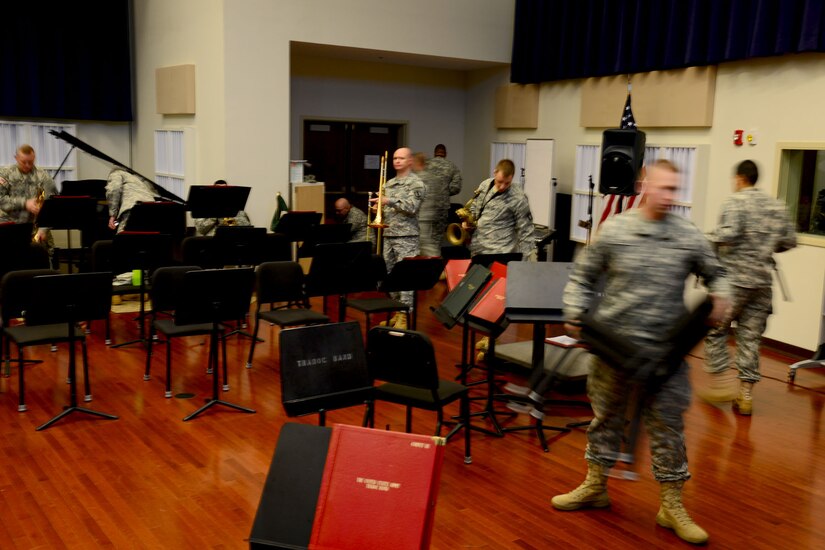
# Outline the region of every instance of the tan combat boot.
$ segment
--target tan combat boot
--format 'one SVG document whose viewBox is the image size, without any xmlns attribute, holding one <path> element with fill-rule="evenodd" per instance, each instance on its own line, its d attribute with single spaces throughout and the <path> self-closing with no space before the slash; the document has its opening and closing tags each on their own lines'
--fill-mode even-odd
<svg viewBox="0 0 825 550">
<path fill-rule="evenodd" d="M 706 387 L 697 389 L 697 394 L 704 400 L 712 403 L 733 401 L 736 396 L 736 371 L 732 369 L 726 369 L 719 373 L 708 373 L 709 380 Z"/>
<path fill-rule="evenodd" d="M 601 508 L 609 506 L 610 502 L 606 486 L 607 479 L 606 470 L 603 466 L 594 463 L 588 462 L 588 472 L 586 478 L 582 484 L 571 492 L 553 497 L 551 501 L 552 506 L 557 509 L 566 511 L 575 510 L 587 507 Z"/>
<path fill-rule="evenodd" d="M 739 392 L 733 404 L 733 410 L 737 412 L 741 415 L 750 416 L 752 413 L 752 396 L 753 382 L 742 382 L 740 385 Z"/>
<path fill-rule="evenodd" d="M 489 337 L 484 336 L 475 343 L 475 349 L 483 353 L 487 352 L 489 348 Z"/>
<path fill-rule="evenodd" d="M 655 520 L 660 526 L 674 530 L 679 538 L 694 544 L 701 544 L 707 542 L 709 537 L 707 532 L 697 525 L 688 514 L 683 505 L 681 495 L 684 482 L 661 482 L 661 505 Z"/>
</svg>

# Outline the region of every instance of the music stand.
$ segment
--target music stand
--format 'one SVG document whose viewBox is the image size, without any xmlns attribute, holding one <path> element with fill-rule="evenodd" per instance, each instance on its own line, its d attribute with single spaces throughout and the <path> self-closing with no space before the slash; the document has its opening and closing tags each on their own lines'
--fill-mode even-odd
<svg viewBox="0 0 825 550">
<path fill-rule="evenodd" d="M 380 290 L 386 292 L 392 292 L 413 291 L 413 314 L 411 319 L 410 328 L 415 331 L 417 327 L 418 295 L 419 291 L 432 289 L 438 281 L 445 265 L 445 261 L 439 257 L 409 257 L 397 262 L 380 286 Z"/>
<path fill-rule="evenodd" d="M 322 213 L 311 211 L 288 211 L 278 220 L 277 233 L 285 234 L 287 238 L 292 244 L 292 260 L 297 261 L 298 257 L 298 251 L 296 243 L 300 241 L 306 241 L 312 234 L 313 228 L 321 223 Z"/>
<path fill-rule="evenodd" d="M 213 378 L 212 397 L 201 407 L 183 419 L 185 421 L 191 420 L 215 405 L 221 405 L 247 413 L 255 413 L 255 410 L 219 399 L 219 341 L 221 337 L 221 321 L 242 318 L 249 310 L 255 275 L 253 268 L 234 268 L 232 269 L 200 270 L 187 272 L 184 276 L 183 292 L 175 317 L 175 325 L 211 323 L 210 344 L 212 351 L 210 355 L 211 365 L 209 365 Z M 227 378 L 227 365 L 224 359 L 224 378 Z"/>
<path fill-rule="evenodd" d="M 315 325 L 281 330 L 279 341 L 282 403 L 288 416 L 298 416 L 319 413 L 319 426 L 325 425 L 327 411 L 363 404 L 367 406 L 362 425 L 366 426 L 371 417 L 374 386 L 367 367 L 364 345 L 359 322 L 352 322 Z"/>
<path fill-rule="evenodd" d="M 471 258 L 471 264 L 478 264 L 488 268 L 493 262 L 498 262 L 505 265 L 512 261 L 518 261 L 522 260 L 522 253 L 517 252 L 515 253 L 506 253 L 484 254 L 477 254 Z"/>
<path fill-rule="evenodd" d="M 324 296 L 324 313 L 328 313 L 325 296 L 338 295 L 339 321 L 343 321 L 345 317 L 346 293 L 374 290 L 375 278 L 372 273 L 371 250 L 371 243 L 367 241 L 316 245 L 315 251 L 306 281 L 307 296 Z"/>
<path fill-rule="evenodd" d="M 311 227 L 309 236 L 302 244 L 298 252 L 298 257 L 312 257 L 314 253 L 314 246 L 321 244 L 344 243 L 349 241 L 352 233 L 351 230 L 352 224 L 319 224 Z"/>
<path fill-rule="evenodd" d="M 10 271 L 26 268 L 26 259 L 32 243 L 33 227 L 33 223 L 18 223 L 9 222 L 0 224 L 0 277 Z"/>
<path fill-rule="evenodd" d="M 239 211 L 244 210 L 251 188 L 247 187 L 223 185 L 194 185 L 189 188 L 186 208 L 190 211 L 193 218 L 220 218 L 235 217 Z"/>
<path fill-rule="evenodd" d="M 87 197 L 91 197 L 97 200 L 106 200 L 106 194 L 105 189 L 108 181 L 104 179 L 88 179 L 84 180 L 64 180 L 61 184 L 60 196 Z"/>
<path fill-rule="evenodd" d="M 39 276 L 32 279 L 32 292 L 33 300 L 26 314 L 27 323 L 34 325 L 66 323 L 68 333 L 70 398 L 69 404 L 60 414 L 35 429 L 39 431 L 47 428 L 66 416 L 74 412 L 80 412 L 108 419 L 117 419 L 117 416 L 78 406 L 74 327 L 78 321 L 103 319 L 108 315 L 111 304 L 111 287 L 112 273 L 108 272 L 83 273 Z"/>
<path fill-rule="evenodd" d="M 155 268 L 171 264 L 172 258 L 172 239 L 170 235 L 150 232 L 141 232 L 125 231 L 115 235 L 112 246 L 112 264 L 117 273 L 139 269 L 141 272 L 139 291 L 140 295 L 138 320 L 139 328 L 139 338 L 112 346 L 114 348 L 121 347 L 135 343 L 146 344 L 145 320 L 145 304 L 146 282 L 148 277 Z"/>
<path fill-rule="evenodd" d="M 73 268 L 71 234 L 71 230 L 79 230 L 83 233 L 89 229 L 96 216 L 97 200 L 90 196 L 69 196 L 55 195 L 45 200 L 37 217 L 37 222 L 40 227 L 45 227 L 54 230 L 67 230 L 68 272 L 72 274 Z"/>
<path fill-rule="evenodd" d="M 563 293 L 574 264 L 569 262 L 535 262 L 523 261 L 509 263 L 508 268 L 508 276 L 509 282 L 506 303 L 506 314 L 509 322 L 533 324 L 530 386 L 544 375 L 545 328 L 547 323 L 563 323 Z M 564 433 L 580 423 L 572 423 L 563 427 L 544 425 L 542 418 L 537 418 L 534 425 L 508 427 L 503 430 L 509 432 L 535 430 L 544 452 L 550 451 L 543 431 L 550 430 Z M 548 403 L 585 406 L 590 407 L 589 403 L 569 400 L 542 401 Z M 550 373 L 543 382 L 543 386 L 549 388 L 554 378 L 554 374 Z"/>
<path fill-rule="evenodd" d="M 175 243 L 180 243 L 186 232 L 186 210 L 183 204 L 171 202 L 142 202 L 135 205 L 130 211 L 127 229 L 132 232 L 155 232 L 170 235 Z"/>
<path fill-rule="evenodd" d="M 246 266 L 259 264 L 266 245 L 266 229 L 261 227 L 245 226 L 218 226 L 215 231 L 214 242 L 218 261 L 223 265 Z"/>
</svg>

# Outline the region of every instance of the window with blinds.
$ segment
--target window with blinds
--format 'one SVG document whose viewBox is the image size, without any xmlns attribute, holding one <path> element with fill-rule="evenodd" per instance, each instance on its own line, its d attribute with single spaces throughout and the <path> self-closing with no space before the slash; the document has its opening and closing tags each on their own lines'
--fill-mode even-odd
<svg viewBox="0 0 825 550">
<path fill-rule="evenodd" d="M 76 135 L 76 126 L 72 124 L 56 124 L 14 121 L 0 121 L 0 165 L 12 165 L 16 163 L 14 158 L 16 150 L 20 145 L 29 144 L 34 148 L 36 156 L 36 166 L 47 171 L 53 178 L 59 189 L 61 181 L 77 179 L 76 151 L 67 143 L 50 135 L 50 131 L 64 131 L 72 136 Z"/>
</svg>

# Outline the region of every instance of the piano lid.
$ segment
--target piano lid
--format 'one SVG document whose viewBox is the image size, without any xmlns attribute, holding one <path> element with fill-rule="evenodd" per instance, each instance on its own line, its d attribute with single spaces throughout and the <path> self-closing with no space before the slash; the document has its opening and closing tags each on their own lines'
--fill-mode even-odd
<svg viewBox="0 0 825 550">
<path fill-rule="evenodd" d="M 161 197 L 174 202 L 185 204 L 185 200 L 162 187 L 150 179 L 146 177 L 129 167 L 112 158 L 78 138 L 61 130 L 62 131 L 49 130 L 50 134 L 91 155 L 104 161 L 115 165 L 130 173 L 143 179 L 150 183 Z"/>
</svg>

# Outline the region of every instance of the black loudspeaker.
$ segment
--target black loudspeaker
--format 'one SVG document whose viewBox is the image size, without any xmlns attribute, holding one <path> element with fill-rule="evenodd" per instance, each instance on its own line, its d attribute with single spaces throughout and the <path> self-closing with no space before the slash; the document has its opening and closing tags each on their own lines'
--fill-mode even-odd
<svg viewBox="0 0 825 550">
<path fill-rule="evenodd" d="M 643 163 L 645 144 L 645 133 L 639 130 L 631 129 L 609 129 L 604 131 L 602 145 L 602 160 L 599 185 L 599 192 L 603 194 L 624 195 L 636 195 L 636 181 Z"/>
</svg>

